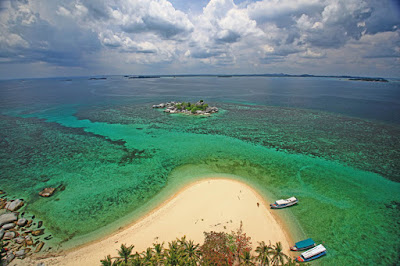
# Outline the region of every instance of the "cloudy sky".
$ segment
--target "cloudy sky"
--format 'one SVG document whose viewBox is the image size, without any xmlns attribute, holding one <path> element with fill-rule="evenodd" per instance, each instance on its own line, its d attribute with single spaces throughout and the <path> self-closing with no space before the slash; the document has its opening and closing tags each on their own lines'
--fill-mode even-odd
<svg viewBox="0 0 400 266">
<path fill-rule="evenodd" d="M 392 77 L 400 77 L 400 1 L 394 0 L 184 0 L 0 0 L 0 78 L 97 75 L 106 74 L 161 74 L 216 73 L 220 74 L 267 73 L 354 75 Z"/>
</svg>

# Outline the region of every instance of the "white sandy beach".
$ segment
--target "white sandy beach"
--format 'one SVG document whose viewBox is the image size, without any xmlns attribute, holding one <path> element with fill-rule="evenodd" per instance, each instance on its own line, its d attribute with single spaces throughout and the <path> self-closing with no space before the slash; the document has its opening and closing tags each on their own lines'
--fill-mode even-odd
<svg viewBox="0 0 400 266">
<path fill-rule="evenodd" d="M 103 239 L 66 252 L 59 256 L 35 261 L 29 258 L 22 260 L 14 260 L 14 265 L 37 265 L 40 261 L 48 265 L 100 265 L 100 260 L 107 255 L 116 256 L 121 244 L 135 245 L 134 252 L 141 252 L 156 242 L 167 242 L 186 235 L 187 239 L 191 239 L 202 244 L 204 231 L 223 231 L 227 232 L 238 229 L 242 220 L 245 233 L 250 236 L 254 248 L 259 240 L 274 244 L 279 241 L 283 244 L 285 254 L 289 254 L 289 236 L 282 226 L 274 217 L 267 203 L 250 187 L 237 181 L 222 179 L 206 179 L 192 184 L 182 189 L 166 202 L 138 221 Z"/>
</svg>

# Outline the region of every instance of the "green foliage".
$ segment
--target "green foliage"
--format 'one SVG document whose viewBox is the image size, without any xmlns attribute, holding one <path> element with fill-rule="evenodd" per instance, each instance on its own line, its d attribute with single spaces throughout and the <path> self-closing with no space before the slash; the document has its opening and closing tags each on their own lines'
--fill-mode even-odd
<svg viewBox="0 0 400 266">
<path fill-rule="evenodd" d="M 283 252 L 282 246 L 281 242 L 277 242 L 273 247 L 273 255 L 271 261 L 273 265 L 282 265 L 286 262 L 284 261 L 289 259 L 289 257 L 285 254 Z"/>
<path fill-rule="evenodd" d="M 257 260 L 261 265 L 262 266 L 269 265 L 270 261 L 270 255 L 274 254 L 273 253 L 273 249 L 271 245 L 272 244 L 266 245 L 264 241 L 262 241 L 261 243 L 260 241 L 255 251 L 258 254 L 256 258 Z"/>
<path fill-rule="evenodd" d="M 113 266 L 118 265 L 118 262 L 116 261 L 112 261 L 112 259 L 110 255 L 109 254 L 106 258 L 100 261 L 102 266 Z"/>
<path fill-rule="evenodd" d="M 188 265 L 192 266 L 199 265 L 271 265 L 283 265 L 294 266 L 299 265 L 282 252 L 282 246 L 280 242 L 273 246 L 266 245 L 264 241 L 260 242 L 255 251 L 256 257 L 251 252 L 251 245 L 250 238 L 242 231 L 242 224 L 239 229 L 230 233 L 220 232 L 204 232 L 205 239 L 203 245 L 197 244 L 191 240 L 187 240 L 185 236 L 168 243 L 168 248 L 164 249 L 164 243 L 157 243 L 152 246 L 147 248 L 144 252 L 132 254 L 133 245 L 129 246 L 122 244 L 118 253 L 119 257 L 113 258 L 109 255 L 99 262 L 104 266 L 127 265 Z"/>
<path fill-rule="evenodd" d="M 134 245 L 132 245 L 128 247 L 124 244 L 122 244 L 120 250 L 118 250 L 118 254 L 119 256 L 118 261 L 124 263 L 124 265 L 126 265 L 128 264 L 128 260 L 134 256 L 131 254 L 134 247 Z"/>
<path fill-rule="evenodd" d="M 257 265 L 254 262 L 254 258 L 251 254 L 250 251 L 246 250 L 244 250 L 242 254 L 240 256 L 241 264 L 239 265 Z"/>
<path fill-rule="evenodd" d="M 198 109 L 199 110 L 200 109 L 196 106 L 193 106 L 191 110 L 191 111 L 194 115 Z"/>
</svg>

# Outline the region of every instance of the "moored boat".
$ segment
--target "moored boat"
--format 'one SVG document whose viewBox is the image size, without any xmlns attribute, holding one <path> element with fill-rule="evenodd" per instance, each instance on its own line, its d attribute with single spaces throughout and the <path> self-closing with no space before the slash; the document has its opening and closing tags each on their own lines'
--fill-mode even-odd
<svg viewBox="0 0 400 266">
<path fill-rule="evenodd" d="M 311 249 L 304 252 L 298 257 L 296 259 L 297 262 L 306 262 L 317 259 L 318 258 L 322 256 L 326 255 L 326 248 L 321 244 Z"/>
<path fill-rule="evenodd" d="M 298 203 L 298 199 L 294 197 L 291 197 L 285 200 L 283 199 L 281 199 L 274 202 L 276 203 L 270 204 L 270 207 L 276 209 L 288 207 Z"/>
<path fill-rule="evenodd" d="M 316 246 L 316 243 L 310 238 L 304 240 L 297 242 L 296 242 L 294 246 L 290 248 L 293 251 L 297 251 L 306 250 Z"/>
</svg>

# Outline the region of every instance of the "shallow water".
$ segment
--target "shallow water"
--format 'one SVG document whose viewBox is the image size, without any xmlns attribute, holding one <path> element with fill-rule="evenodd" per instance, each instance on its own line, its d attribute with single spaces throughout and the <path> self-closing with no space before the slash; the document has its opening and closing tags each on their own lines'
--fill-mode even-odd
<svg viewBox="0 0 400 266">
<path fill-rule="evenodd" d="M 64 248 L 85 242 L 110 232 L 143 214 L 184 184 L 207 175 L 228 175 L 250 184 L 269 200 L 295 195 L 301 200 L 298 206 L 278 211 L 292 229 L 295 238 L 310 237 L 328 247 L 328 256 L 320 260 L 321 264 L 339 265 L 358 264 L 389 264 L 398 262 L 400 229 L 400 190 L 399 143 L 400 85 L 395 82 L 385 83 L 355 82 L 333 79 L 280 78 L 194 78 L 127 80 L 121 77 L 110 77 L 104 81 L 90 81 L 84 78 L 67 81 L 52 79 L 1 82 L 1 189 L 6 190 L 10 195 L 26 199 L 28 203 L 27 210 L 42 218 L 54 237 L 54 247 Z M 218 114 L 208 118 L 168 115 L 150 108 L 151 104 L 172 100 L 195 101 L 201 98 L 222 108 Z M 64 185 L 65 189 L 47 200 L 36 195 L 42 188 Z"/>
</svg>

